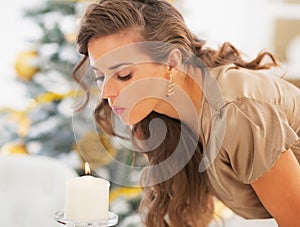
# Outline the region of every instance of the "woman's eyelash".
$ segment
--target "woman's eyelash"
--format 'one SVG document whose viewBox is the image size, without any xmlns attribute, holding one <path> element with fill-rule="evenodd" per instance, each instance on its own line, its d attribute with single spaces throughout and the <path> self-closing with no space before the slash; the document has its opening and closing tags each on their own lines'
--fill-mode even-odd
<svg viewBox="0 0 300 227">
<path fill-rule="evenodd" d="M 118 80 L 125 81 L 130 80 L 132 78 L 132 74 L 130 73 L 124 76 L 117 75 Z M 105 78 L 105 76 L 97 76 L 94 80 L 95 82 L 100 83 L 104 82 Z"/>
<path fill-rule="evenodd" d="M 118 75 L 118 79 L 122 81 L 126 81 L 132 78 L 132 74 L 130 73 L 124 76 L 122 76 Z"/>
</svg>

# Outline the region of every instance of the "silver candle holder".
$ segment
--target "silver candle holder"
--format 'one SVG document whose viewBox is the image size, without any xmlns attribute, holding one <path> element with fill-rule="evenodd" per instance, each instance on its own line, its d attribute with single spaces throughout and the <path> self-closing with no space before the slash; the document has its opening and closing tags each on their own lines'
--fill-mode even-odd
<svg viewBox="0 0 300 227">
<path fill-rule="evenodd" d="M 66 218 L 63 210 L 56 212 L 54 217 L 57 222 L 62 225 L 64 225 L 68 227 L 102 227 L 115 226 L 118 222 L 118 216 L 115 214 L 111 212 L 108 212 L 108 217 L 107 219 L 95 220 L 84 221 L 72 220 L 68 218 Z"/>
</svg>

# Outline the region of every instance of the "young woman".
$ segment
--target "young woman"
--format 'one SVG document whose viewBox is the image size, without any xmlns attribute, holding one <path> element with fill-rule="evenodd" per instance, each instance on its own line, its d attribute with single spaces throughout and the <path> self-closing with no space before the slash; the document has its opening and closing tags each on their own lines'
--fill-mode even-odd
<svg viewBox="0 0 300 227">
<path fill-rule="evenodd" d="M 213 216 L 213 197 L 217 197 L 236 213 L 247 219 L 275 218 L 279 226 L 297 227 L 300 213 L 300 89 L 277 77 L 261 73 L 279 64 L 269 52 L 261 52 L 254 60 L 246 61 L 235 47 L 229 43 L 225 43 L 217 50 L 206 47 L 204 42 L 189 31 L 180 13 L 168 2 L 161 0 L 103 0 L 96 4 L 91 4 L 82 18 L 77 37 L 79 52 L 85 56 L 74 70 L 74 77 L 79 82 L 84 62 L 88 62 L 95 71 L 95 78 L 101 89 L 102 100 L 95 111 L 95 117 L 101 128 L 111 135 L 119 135 L 112 124 L 111 115 L 118 116 L 123 122 L 131 127 L 134 141 L 148 158 L 149 166 L 143 174 L 141 181 L 144 191 L 144 195 L 141 202 L 141 216 L 146 226 L 207 226 Z"/>
</svg>

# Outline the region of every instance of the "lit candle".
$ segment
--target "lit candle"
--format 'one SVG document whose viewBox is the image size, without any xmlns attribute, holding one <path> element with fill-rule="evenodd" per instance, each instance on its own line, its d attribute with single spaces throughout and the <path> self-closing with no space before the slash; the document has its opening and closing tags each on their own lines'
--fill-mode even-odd
<svg viewBox="0 0 300 227">
<path fill-rule="evenodd" d="M 88 175 L 83 176 L 75 178 L 71 180 L 66 183 L 66 189 L 65 212 L 65 217 L 69 219 L 80 221 L 86 221 L 106 219 L 108 218 L 109 200 L 109 191 L 110 183 L 106 180 Z M 85 173 L 90 175 L 90 170 L 87 162 L 85 165 Z"/>
</svg>

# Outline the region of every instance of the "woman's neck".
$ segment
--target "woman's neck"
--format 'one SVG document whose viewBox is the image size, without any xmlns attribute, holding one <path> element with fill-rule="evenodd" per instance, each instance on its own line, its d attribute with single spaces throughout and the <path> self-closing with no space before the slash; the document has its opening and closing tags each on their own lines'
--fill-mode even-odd
<svg viewBox="0 0 300 227">
<path fill-rule="evenodd" d="M 170 117 L 181 120 L 187 123 L 197 131 L 198 131 L 199 121 L 199 114 L 201 110 L 201 104 L 203 95 L 201 87 L 202 81 L 202 76 L 200 68 L 191 67 L 187 67 L 187 70 L 183 71 L 178 71 L 174 77 L 174 81 L 176 85 L 175 92 L 172 96 L 166 98 L 166 101 L 160 103 L 157 107 L 155 111 L 159 113 L 164 114 Z"/>
</svg>

